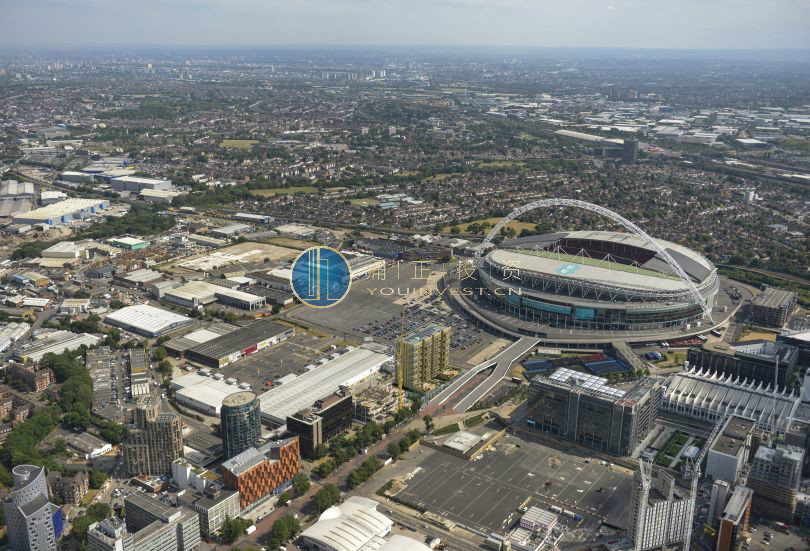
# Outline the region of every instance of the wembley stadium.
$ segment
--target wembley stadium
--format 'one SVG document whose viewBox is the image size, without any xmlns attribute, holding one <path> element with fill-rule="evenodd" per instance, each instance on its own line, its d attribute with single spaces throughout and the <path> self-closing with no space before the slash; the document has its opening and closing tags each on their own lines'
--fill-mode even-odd
<svg viewBox="0 0 810 551">
<path fill-rule="evenodd" d="M 509 240 L 479 259 L 474 276 L 453 283 L 447 280 L 454 301 L 469 314 L 499 332 L 515 336 L 534 336 L 564 343 L 574 340 L 583 342 L 638 341 L 663 339 L 705 332 L 716 324 L 725 320 L 738 305 L 727 288 L 728 281 L 721 281 L 715 266 L 699 253 L 674 243 L 656 239 L 655 244 L 639 235 L 609 231 L 565 231 Z"/>
</svg>

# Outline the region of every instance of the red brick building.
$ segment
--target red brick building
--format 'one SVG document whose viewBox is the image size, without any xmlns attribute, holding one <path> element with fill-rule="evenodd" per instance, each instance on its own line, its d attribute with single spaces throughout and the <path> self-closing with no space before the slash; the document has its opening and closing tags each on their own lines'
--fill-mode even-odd
<svg viewBox="0 0 810 551">
<path fill-rule="evenodd" d="M 285 440 L 269 443 L 259 448 L 250 448 L 228 460 L 222 464 L 222 478 L 227 488 L 240 492 L 240 507 L 244 513 L 282 492 L 289 487 L 292 477 L 300 472 L 300 457 L 299 440 L 297 436 Z"/>
<path fill-rule="evenodd" d="M 21 380 L 28 389 L 35 392 L 40 392 L 49 386 L 54 379 L 52 370 L 48 368 L 36 370 L 32 365 L 26 365 L 12 364 L 7 369 L 7 374 L 14 378 Z"/>
</svg>

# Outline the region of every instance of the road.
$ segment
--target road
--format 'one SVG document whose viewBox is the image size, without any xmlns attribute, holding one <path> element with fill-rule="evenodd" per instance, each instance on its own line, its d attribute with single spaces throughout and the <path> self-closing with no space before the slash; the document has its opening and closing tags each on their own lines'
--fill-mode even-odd
<svg viewBox="0 0 810 551">
<path fill-rule="evenodd" d="M 506 376 L 513 364 L 530 350 L 538 345 L 539 339 L 531 337 L 523 337 L 505 349 L 493 358 L 483 362 L 461 375 L 431 401 L 431 405 L 440 405 L 449 399 L 460 390 L 477 374 L 494 366 L 494 370 L 490 376 L 467 394 L 453 409 L 457 412 L 464 412 L 485 396 Z"/>
<path fill-rule="evenodd" d="M 242 537 L 232 545 L 207 544 L 202 547 L 203 551 L 213 550 L 222 551 L 235 550 L 248 546 L 262 546 L 262 541 L 267 541 L 273 523 L 281 516 L 298 514 L 305 529 L 308 523 L 304 522 L 310 511 L 304 514 L 303 510 L 311 507 L 310 502 L 315 493 L 324 485 L 328 483 L 334 484 L 340 487 L 351 472 L 359 467 L 361 463 L 370 457 L 385 453 L 387 447 L 390 442 L 399 441 L 409 430 L 423 428 L 422 418 L 418 416 L 396 427 L 385 437 L 368 448 L 367 454 L 361 454 L 357 455 L 345 463 L 330 475 L 323 479 L 312 483 L 309 491 L 304 495 L 293 500 L 286 505 L 277 508 L 256 523 L 256 531 L 249 535 Z"/>
</svg>

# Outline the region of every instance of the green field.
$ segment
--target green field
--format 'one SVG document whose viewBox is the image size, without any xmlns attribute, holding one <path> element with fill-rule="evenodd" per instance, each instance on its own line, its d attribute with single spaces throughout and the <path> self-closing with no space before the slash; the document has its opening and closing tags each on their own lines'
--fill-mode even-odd
<svg viewBox="0 0 810 551">
<path fill-rule="evenodd" d="M 679 280 L 679 277 L 629 265 L 619 264 L 619 263 L 585 257 L 566 254 L 549 251 L 539 250 L 519 249 L 517 250 L 523 254 L 542 257 L 578 264 L 599 267 L 613 270 L 657 277 L 664 279 Z"/>
<path fill-rule="evenodd" d="M 219 145 L 223 148 L 233 148 L 248 149 L 260 142 L 257 140 L 235 139 L 224 139 Z"/>
<path fill-rule="evenodd" d="M 350 200 L 352 205 L 367 206 L 375 206 L 379 204 L 378 200 L 373 198 L 355 198 Z"/>
<path fill-rule="evenodd" d="M 311 186 L 296 186 L 292 187 L 254 190 L 250 193 L 257 195 L 268 196 L 273 196 L 281 194 L 308 193 L 317 193 L 318 188 Z"/>
</svg>

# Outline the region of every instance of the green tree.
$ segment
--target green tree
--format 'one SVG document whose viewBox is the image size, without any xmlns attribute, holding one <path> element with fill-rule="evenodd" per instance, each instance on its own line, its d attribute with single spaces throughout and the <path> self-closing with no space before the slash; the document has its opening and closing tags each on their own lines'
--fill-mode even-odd
<svg viewBox="0 0 810 551">
<path fill-rule="evenodd" d="M 387 447 L 387 451 L 392 458 L 397 459 L 402 452 L 399 442 L 390 442 Z"/>
<path fill-rule="evenodd" d="M 97 469 L 93 468 L 89 470 L 89 484 L 90 488 L 95 489 L 99 489 L 106 481 L 108 476 L 104 471 Z"/>
<path fill-rule="evenodd" d="M 298 497 L 305 494 L 309 490 L 311 485 L 309 479 L 304 475 L 299 473 L 295 475 L 292 479 L 292 486 L 294 495 Z"/>
<path fill-rule="evenodd" d="M 159 362 L 163 360 L 168 356 L 168 352 L 165 348 L 161 346 L 156 346 L 153 350 L 152 356 L 155 361 Z"/>
<path fill-rule="evenodd" d="M 282 543 L 296 536 L 301 530 L 301 523 L 293 515 L 283 515 L 272 524 L 271 531 L 271 538 L 277 542 Z"/>
<path fill-rule="evenodd" d="M 338 502 L 340 499 L 340 491 L 336 485 L 330 483 L 325 485 L 315 494 L 314 499 L 315 504 L 319 512 L 322 512 Z"/>
<path fill-rule="evenodd" d="M 292 495 L 290 491 L 286 491 L 279 495 L 278 501 L 278 505 L 280 506 L 284 506 L 285 505 L 292 499 Z"/>
<path fill-rule="evenodd" d="M 428 415 L 423 416 L 423 420 L 425 427 L 425 432 L 428 433 L 432 432 L 432 431 L 434 427 L 434 422 L 432 416 Z"/>
<path fill-rule="evenodd" d="M 232 518 L 226 516 L 224 521 L 220 530 L 220 537 L 224 543 L 232 543 L 244 534 L 246 529 L 253 524 L 252 521 L 238 517 Z"/>
</svg>

